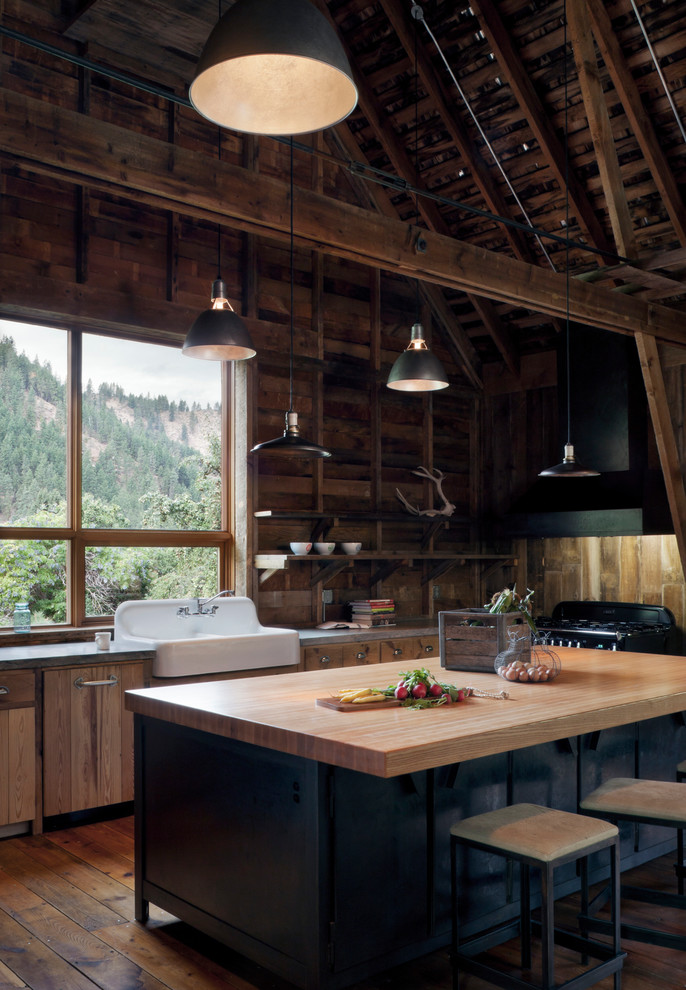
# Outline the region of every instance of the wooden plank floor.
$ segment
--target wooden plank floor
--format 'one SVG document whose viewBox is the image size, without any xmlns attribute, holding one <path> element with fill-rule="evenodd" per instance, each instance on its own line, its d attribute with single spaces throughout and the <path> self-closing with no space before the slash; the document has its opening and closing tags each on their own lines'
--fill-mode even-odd
<svg viewBox="0 0 686 990">
<path fill-rule="evenodd" d="M 291 990 L 290 985 L 204 937 L 152 905 L 150 921 L 144 926 L 134 922 L 133 818 L 126 818 L 38 835 L 0 840 L 0 990 L 96 990 L 284 990 Z M 686 953 L 628 942 L 622 983 L 624 990 L 675 990 L 686 986 Z M 446 949 L 356 985 L 357 990 L 450 990 L 449 956 Z M 674 889 L 673 857 L 667 856 L 632 873 L 639 882 Z M 575 957 L 559 949 L 556 955 L 558 980 L 569 978 L 576 970 Z M 686 920 L 677 912 L 658 909 L 664 926 L 683 932 Z M 573 917 L 577 901 L 572 897 L 558 905 L 558 918 Z M 462 990 L 483 990 L 490 985 L 471 977 L 462 979 Z M 512 944 L 500 948 L 503 959 L 516 958 Z M 596 986 L 609 989 L 613 985 L 611 976 Z M 625 920 L 635 920 L 635 913 L 626 909 Z"/>
</svg>

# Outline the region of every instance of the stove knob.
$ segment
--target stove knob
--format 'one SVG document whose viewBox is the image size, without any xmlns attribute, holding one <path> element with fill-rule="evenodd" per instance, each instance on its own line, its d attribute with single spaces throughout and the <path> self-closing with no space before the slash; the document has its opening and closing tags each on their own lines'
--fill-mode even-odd
<svg viewBox="0 0 686 990">
<path fill-rule="evenodd" d="M 613 651 L 617 651 L 618 649 L 618 645 L 617 643 L 613 643 L 611 647 L 612 652 Z"/>
<path fill-rule="evenodd" d="M 578 640 L 577 640 L 572 644 L 574 648 L 581 648 L 581 642 Z"/>
</svg>

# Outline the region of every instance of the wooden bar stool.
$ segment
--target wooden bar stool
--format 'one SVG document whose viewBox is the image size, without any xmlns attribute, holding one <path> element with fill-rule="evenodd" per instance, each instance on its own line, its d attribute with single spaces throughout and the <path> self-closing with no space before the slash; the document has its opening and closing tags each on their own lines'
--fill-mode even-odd
<svg viewBox="0 0 686 990">
<path fill-rule="evenodd" d="M 530 804 L 518 804 L 468 818 L 451 826 L 452 952 L 453 987 L 458 990 L 460 969 L 504 988 L 552 990 L 556 986 L 554 975 L 554 946 L 556 942 L 580 952 L 582 964 L 587 965 L 589 955 L 603 960 L 563 984 L 566 990 L 583 990 L 613 973 L 615 990 L 621 987 L 621 970 L 626 953 L 621 952 L 619 905 L 619 849 L 617 828 L 613 824 L 596 822 L 589 828 L 591 818 Z M 481 849 L 519 863 L 520 873 L 520 921 L 513 927 L 519 930 L 522 970 L 531 969 L 531 931 L 540 932 L 542 956 L 541 983 L 528 982 L 476 958 L 477 954 L 509 938 L 513 929 L 512 922 L 486 933 L 480 933 L 460 942 L 458 919 L 457 845 Z M 611 916 L 614 936 L 610 945 L 590 938 L 584 928 L 578 933 L 554 928 L 554 869 L 571 861 L 580 861 L 582 916 L 588 913 L 588 855 L 607 848 L 610 858 Z M 541 881 L 541 922 L 534 921 L 531 916 L 530 867 L 539 868 Z"/>
<path fill-rule="evenodd" d="M 671 907 L 686 909 L 686 898 L 683 892 L 683 882 L 685 877 L 683 831 L 686 826 L 686 788 L 680 782 L 627 778 L 612 778 L 596 789 L 580 802 L 580 810 L 586 814 L 605 819 L 615 823 L 623 821 L 675 828 L 677 839 L 677 862 L 674 867 L 678 880 L 678 893 L 673 893 L 622 884 L 621 897 Z M 686 935 L 671 934 L 658 929 L 622 923 L 622 936 L 662 946 L 686 950 Z M 589 929 L 606 930 L 606 923 L 589 917 Z"/>
</svg>

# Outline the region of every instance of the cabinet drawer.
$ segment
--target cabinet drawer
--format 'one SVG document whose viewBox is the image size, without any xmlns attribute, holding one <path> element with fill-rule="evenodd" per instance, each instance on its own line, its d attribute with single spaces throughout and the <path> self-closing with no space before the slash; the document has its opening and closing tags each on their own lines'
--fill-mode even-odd
<svg viewBox="0 0 686 990">
<path fill-rule="evenodd" d="M 376 641 L 371 643 L 351 643 L 343 645 L 344 666 L 353 666 L 371 664 L 375 664 L 379 662 L 379 645 Z"/>
<path fill-rule="evenodd" d="M 305 647 L 303 651 L 303 662 L 305 670 L 314 670 L 343 667 L 344 665 L 344 649 L 343 645 L 333 645 L 324 647 Z"/>
<path fill-rule="evenodd" d="M 4 672 L 0 670 L 0 708 L 6 708 L 31 705 L 35 702 L 35 679 L 33 671 L 15 670 Z"/>
<path fill-rule="evenodd" d="M 439 636 L 426 635 L 428 636 L 418 637 L 416 641 L 417 645 L 417 659 L 429 659 L 439 655 Z"/>
<path fill-rule="evenodd" d="M 413 637 L 392 639 L 380 641 L 380 662 L 399 662 L 403 663 L 414 658 L 417 648 L 417 640 Z"/>
</svg>

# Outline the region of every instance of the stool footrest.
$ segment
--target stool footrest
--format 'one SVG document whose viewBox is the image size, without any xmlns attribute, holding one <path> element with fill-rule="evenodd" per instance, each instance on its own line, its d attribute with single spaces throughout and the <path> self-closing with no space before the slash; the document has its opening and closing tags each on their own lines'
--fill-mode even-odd
<svg viewBox="0 0 686 990">
<path fill-rule="evenodd" d="M 669 933 L 659 930 L 629 924 L 621 922 L 621 938 L 643 942 L 659 946 L 683 951 L 686 950 L 686 935 L 681 935 Z M 607 933 L 612 933 L 612 926 L 610 922 L 590 916 L 580 915 L 578 920 L 590 930 Z"/>
<path fill-rule="evenodd" d="M 458 951 L 455 957 L 461 971 L 469 973 L 474 976 L 508 990 L 535 990 L 535 985 L 528 981 L 518 978 L 510 972 L 501 971 L 468 955 Z M 610 951 L 608 957 L 602 962 L 571 979 L 559 985 L 555 990 L 585 990 L 608 976 L 621 972 L 626 953 L 614 954 L 609 946 Z M 601 943 L 592 943 L 595 947 Z"/>
<path fill-rule="evenodd" d="M 671 892 L 622 884 L 621 887 L 621 896 L 631 900 L 654 904 L 677 909 L 686 910 L 686 896 Z"/>
</svg>

